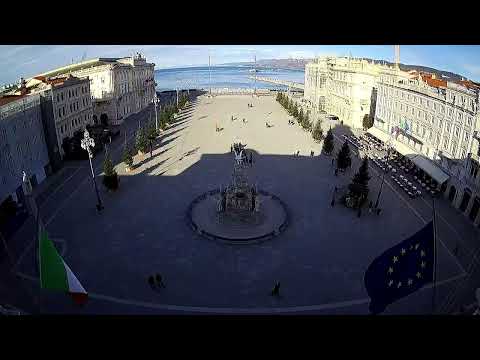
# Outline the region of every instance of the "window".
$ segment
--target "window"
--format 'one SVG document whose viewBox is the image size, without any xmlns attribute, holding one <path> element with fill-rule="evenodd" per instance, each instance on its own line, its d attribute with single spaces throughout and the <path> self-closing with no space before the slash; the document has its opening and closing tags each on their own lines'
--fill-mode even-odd
<svg viewBox="0 0 480 360">
<path fill-rule="evenodd" d="M 443 146 L 446 151 L 448 148 L 448 138 L 446 137 L 444 138 L 444 142 Z"/>
<path fill-rule="evenodd" d="M 452 143 L 452 148 L 451 153 L 454 157 L 455 156 L 457 149 L 457 145 L 456 143 Z"/>
<path fill-rule="evenodd" d="M 467 142 L 468 142 L 469 138 L 469 136 L 468 132 L 465 131 L 464 134 L 464 141 Z"/>
<path fill-rule="evenodd" d="M 459 134 L 459 128 L 457 127 L 455 127 L 455 137 L 458 138 Z"/>
</svg>

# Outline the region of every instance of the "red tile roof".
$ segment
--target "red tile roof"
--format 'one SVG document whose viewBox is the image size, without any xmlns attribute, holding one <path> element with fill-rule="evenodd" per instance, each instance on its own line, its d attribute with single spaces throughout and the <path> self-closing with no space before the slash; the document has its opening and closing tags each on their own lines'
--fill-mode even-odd
<svg viewBox="0 0 480 360">
<path fill-rule="evenodd" d="M 18 100 L 26 96 L 26 94 L 22 95 L 8 95 L 1 97 L 0 98 L 0 106 L 2 106 L 14 101 Z"/>
</svg>

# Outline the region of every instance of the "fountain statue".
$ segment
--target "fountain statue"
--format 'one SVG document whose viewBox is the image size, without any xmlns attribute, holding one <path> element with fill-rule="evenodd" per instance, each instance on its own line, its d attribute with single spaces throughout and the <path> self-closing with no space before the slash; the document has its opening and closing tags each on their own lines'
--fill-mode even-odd
<svg viewBox="0 0 480 360">
<path fill-rule="evenodd" d="M 247 221 L 260 211 L 260 203 L 257 192 L 254 187 L 249 184 L 246 170 L 247 160 L 244 150 L 245 146 L 239 142 L 232 145 L 234 157 L 233 170 L 231 183 L 224 189 L 220 190 L 220 198 L 217 204 L 217 211 L 223 215 L 227 216 L 233 220 L 240 220 Z"/>
</svg>

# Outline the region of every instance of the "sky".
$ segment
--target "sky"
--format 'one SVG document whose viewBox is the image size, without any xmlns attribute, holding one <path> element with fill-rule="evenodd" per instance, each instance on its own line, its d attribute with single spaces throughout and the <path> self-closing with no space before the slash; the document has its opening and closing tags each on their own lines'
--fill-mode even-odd
<svg viewBox="0 0 480 360">
<path fill-rule="evenodd" d="M 0 84 L 17 82 L 22 77 L 28 78 L 40 73 L 74 62 L 80 61 L 84 55 L 87 60 L 98 57 L 121 57 L 128 56 L 138 51 L 145 55 L 148 62 L 156 63 L 156 69 L 187 66 L 207 65 L 210 53 L 212 65 L 233 62 L 252 61 L 256 54 L 257 60 L 279 58 L 309 58 L 326 55 L 342 56 L 349 55 L 394 61 L 394 45 L 324 45 L 211 45 L 101 45 L 0 45 Z M 453 45 L 401 45 L 400 50 L 400 59 L 401 63 L 427 66 L 446 71 L 457 73 L 475 81 L 480 81 L 480 46 L 476 45 L 469 46 Z"/>
</svg>

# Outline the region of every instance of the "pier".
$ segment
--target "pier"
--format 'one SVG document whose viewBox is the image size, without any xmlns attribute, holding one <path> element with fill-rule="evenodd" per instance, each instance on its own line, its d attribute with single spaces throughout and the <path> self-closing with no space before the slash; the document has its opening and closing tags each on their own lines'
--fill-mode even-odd
<svg viewBox="0 0 480 360">
<path fill-rule="evenodd" d="M 304 84 L 290 81 L 275 79 L 273 78 L 249 76 L 249 78 L 254 80 L 255 79 L 258 81 L 266 82 L 284 86 L 289 87 L 293 89 L 296 89 L 304 91 Z"/>
</svg>

